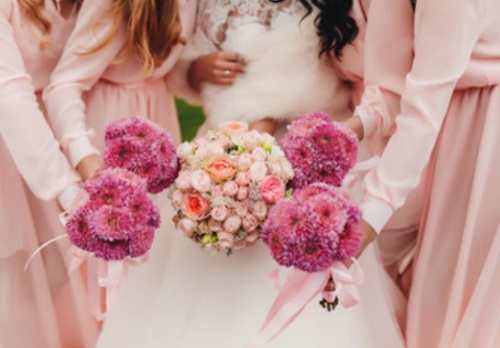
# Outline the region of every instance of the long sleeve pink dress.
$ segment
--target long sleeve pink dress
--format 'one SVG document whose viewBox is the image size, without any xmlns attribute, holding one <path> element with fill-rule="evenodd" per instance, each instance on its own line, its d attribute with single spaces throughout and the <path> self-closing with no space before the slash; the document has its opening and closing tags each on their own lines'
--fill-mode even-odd
<svg viewBox="0 0 500 348">
<path fill-rule="evenodd" d="M 50 73 L 56 64 L 65 41 L 73 27 L 76 11 L 67 19 L 62 18 L 50 0 L 46 2 L 45 15 L 52 25 L 51 34 L 45 45 L 41 46 L 41 33 L 33 26 L 24 9 L 16 0 L 1 0 L 0 5 L 0 74 L 0 187 L 0 347 L 92 347 L 97 337 L 97 325 L 86 309 L 83 283 L 78 273 L 74 273 L 68 279 L 65 252 L 69 247 L 68 243 L 60 242 L 47 248 L 32 260 L 27 271 L 23 272 L 24 265 L 31 253 L 41 244 L 47 240 L 65 233 L 58 220 L 59 209 L 54 201 L 47 203 L 39 202 L 30 191 L 45 200 L 54 198 L 80 179 L 68 163 L 44 118 L 37 99 L 38 92 L 48 83 Z"/>
<path fill-rule="evenodd" d="M 394 118 L 399 112 L 399 102 L 404 88 L 405 76 L 410 70 L 413 57 L 413 50 L 412 46 L 413 32 L 411 21 L 413 14 L 410 2 L 405 0 L 397 0 L 393 5 L 390 12 L 372 0 L 359 0 L 353 2 L 351 13 L 357 24 L 359 31 L 354 41 L 344 47 L 340 58 L 332 58 L 338 75 L 353 85 L 353 104 L 357 105 L 354 114 L 364 120 L 376 114 L 385 121 L 374 133 L 366 135 L 360 149 L 367 148 L 371 155 L 381 156 L 389 138 L 394 131 Z M 376 248 L 386 271 L 392 279 L 396 279 L 407 266 L 415 246 L 423 190 L 419 188 L 412 192 L 406 204 L 395 213 L 380 234 Z M 374 265 L 369 264 L 378 262 L 374 258 L 363 255 L 361 262 L 368 272 L 378 272 L 385 290 L 388 294 L 394 312 L 403 330 L 406 314 L 407 302 L 399 287 Z M 373 22 L 367 31 L 368 17 L 380 18 L 375 24 L 382 26 L 379 30 L 384 31 L 384 36 L 373 38 Z M 378 45 L 383 45 L 387 49 L 379 53 Z M 395 26 L 399 27 L 398 33 L 390 30 Z M 369 248 L 365 254 L 374 252 Z"/>
<path fill-rule="evenodd" d="M 104 146 L 104 130 L 110 122 L 122 117 L 142 116 L 155 122 L 170 132 L 176 142 L 180 142 L 180 131 L 172 92 L 168 89 L 165 78 L 176 62 L 182 50 L 182 44 L 174 47 L 168 59 L 148 76 L 143 75 L 141 62 L 134 56 L 125 52 L 126 34 L 123 26 L 117 33 L 102 49 L 90 54 L 85 54 L 106 36 L 112 23 L 107 17 L 112 0 L 86 0 L 83 4 L 78 16 L 76 27 L 68 41 L 61 59 L 52 76 L 50 85 L 44 90 L 44 98 L 54 132 L 69 154 L 72 163 L 76 165 L 84 157 L 98 150 L 102 151 Z M 192 32 L 196 2 L 192 0 L 178 0 L 182 26 L 182 36 L 187 37 Z M 94 129 L 96 136 L 91 139 L 93 134 Z"/>
<path fill-rule="evenodd" d="M 500 185 L 497 175 L 500 171 L 500 29 L 500 3 L 495 0 L 418 0 L 415 9 L 413 46 L 415 54 L 410 72 L 407 77 L 394 132 L 376 169 L 367 175 L 365 182 L 368 195 L 364 205 L 364 218 L 377 229 L 383 226 L 394 210 L 403 205 L 410 191 L 418 185 L 423 170 L 427 166 L 428 170 L 409 301 L 406 336 L 408 347 L 497 347 L 500 343 L 500 300 L 498 296 L 500 285 L 497 275 L 500 264 L 500 215 L 498 204 Z M 380 6 L 390 10 L 395 0 L 371 0 Z M 373 115 L 371 123 L 374 130 L 384 122 L 379 115 Z M 379 38 L 387 33 L 377 32 Z"/>
</svg>

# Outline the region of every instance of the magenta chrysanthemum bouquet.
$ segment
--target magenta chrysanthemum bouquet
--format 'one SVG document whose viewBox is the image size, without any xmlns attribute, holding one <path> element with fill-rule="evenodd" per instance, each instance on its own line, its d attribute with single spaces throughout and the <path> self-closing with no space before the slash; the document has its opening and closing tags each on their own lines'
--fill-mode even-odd
<svg viewBox="0 0 500 348">
<path fill-rule="evenodd" d="M 105 163 L 107 167 L 116 168 L 125 168 L 146 179 L 147 183 L 148 192 L 153 193 L 158 193 L 171 185 L 177 175 L 178 169 L 178 163 L 175 146 L 169 133 L 147 120 L 139 117 L 121 119 L 107 127 L 105 134 L 105 140 L 106 148 L 104 158 Z"/>
<path fill-rule="evenodd" d="M 339 261 L 351 258 L 358 250 L 361 240 L 361 231 L 359 225 L 361 217 L 360 211 L 343 190 L 323 183 L 316 183 L 295 191 L 292 196 L 280 201 L 271 209 L 268 219 L 263 227 L 262 236 L 263 241 L 268 245 L 274 259 L 282 266 L 291 266 L 307 272 L 319 272 L 328 269 L 334 261 Z"/>
<path fill-rule="evenodd" d="M 358 146 L 358 140 L 353 132 L 340 124 L 332 122 L 331 118 L 324 112 L 314 112 L 300 116 L 289 126 L 286 134 L 280 144 L 294 170 L 294 177 L 291 183 L 292 188 L 296 189 L 301 188 L 313 183 L 322 182 L 339 187 L 346 175 L 356 162 Z"/>
<path fill-rule="evenodd" d="M 109 168 L 98 173 L 85 182 L 82 193 L 84 197 L 80 199 L 79 206 L 70 213 L 66 225 L 66 229 L 70 239 L 73 244 L 96 257 L 107 261 L 116 260 L 122 260 L 128 257 L 136 258 L 146 254 L 151 247 L 154 237 L 155 229 L 159 227 L 160 221 L 159 210 L 147 195 L 147 186 L 146 181 L 128 170 L 119 168 Z"/>
<path fill-rule="evenodd" d="M 294 191 L 293 195 L 278 202 L 271 209 L 268 219 L 263 226 L 262 239 L 268 246 L 274 259 L 281 265 L 291 267 L 286 280 L 270 310 L 259 333 L 248 343 L 246 347 L 262 347 L 291 323 L 314 297 L 322 293 L 324 298 L 320 303 L 325 309 L 332 310 L 339 303 L 346 307 L 350 307 L 360 301 L 356 286 L 362 282 L 363 275 L 361 270 L 355 262 L 349 271 L 342 261 L 352 258 L 359 248 L 362 235 L 359 224 L 361 219 L 360 211 L 343 190 L 324 183 L 316 183 Z M 328 282 L 334 284 L 333 289 L 324 290 Z"/>
<path fill-rule="evenodd" d="M 238 122 L 223 123 L 217 130 L 207 132 L 205 136 L 194 141 L 181 144 L 177 150 L 181 166 L 180 172 L 170 192 L 171 203 L 177 211 L 174 221 L 178 229 L 191 239 L 205 248 L 210 250 L 230 252 L 254 245 L 260 237 L 261 228 L 267 217 L 269 208 L 285 196 L 287 182 L 293 177 L 293 172 L 288 161 L 272 136 L 249 130 L 247 124 Z"/>
</svg>

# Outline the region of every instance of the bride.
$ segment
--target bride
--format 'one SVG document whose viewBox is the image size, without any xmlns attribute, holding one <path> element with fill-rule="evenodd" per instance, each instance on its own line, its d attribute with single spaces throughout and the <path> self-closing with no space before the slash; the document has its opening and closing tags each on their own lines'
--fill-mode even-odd
<svg viewBox="0 0 500 348">
<path fill-rule="evenodd" d="M 306 0 L 202 0 L 198 2 L 197 30 L 185 53 L 185 59 L 177 68 L 177 74 L 170 75 L 170 83 L 179 87 L 188 80 L 192 89 L 183 89 L 183 96 L 201 100 L 207 119 L 199 135 L 223 121 L 233 120 L 250 122 L 255 129 L 281 135 L 286 123 L 301 113 L 318 109 L 327 110 L 339 121 L 351 114 L 349 89 L 338 78 L 329 62 L 319 58 L 319 40 L 315 32 L 312 13 L 306 16 L 312 8 Z M 259 329 L 277 294 L 267 276 L 277 266 L 262 242 L 254 247 L 236 252 L 228 258 L 225 254 L 209 255 L 175 229 L 171 220 L 174 213 L 171 207 L 163 207 L 163 224 L 153 247 L 149 262 L 131 270 L 105 323 L 98 347 L 234 348 L 243 346 Z M 385 301 L 374 252 L 366 251 L 361 261 L 367 277 L 361 289 L 362 303 L 347 310 L 340 307 L 329 313 L 313 301 L 283 333 L 270 343 L 269 347 L 401 347 L 401 341 Z"/>
</svg>

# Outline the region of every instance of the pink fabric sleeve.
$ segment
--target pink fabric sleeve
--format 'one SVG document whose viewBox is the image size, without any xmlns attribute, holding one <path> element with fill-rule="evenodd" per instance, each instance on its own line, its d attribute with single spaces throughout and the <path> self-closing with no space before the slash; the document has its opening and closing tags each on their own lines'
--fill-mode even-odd
<svg viewBox="0 0 500 348">
<path fill-rule="evenodd" d="M 365 39 L 364 79 L 365 89 L 361 102 L 355 110 L 355 115 L 359 116 L 363 124 L 365 138 L 376 132 L 383 135 L 390 135 L 394 129 L 394 118 L 400 111 L 400 98 L 404 89 L 405 77 L 410 70 L 413 58 L 413 11 L 409 0 L 371 0 L 369 5 Z"/>
<path fill-rule="evenodd" d="M 384 152 L 379 165 L 366 176 L 365 183 L 368 195 L 376 203 L 378 199 L 380 204 L 371 204 L 371 209 L 364 211 L 364 219 L 373 226 L 383 226 L 389 217 L 384 213 L 389 205 L 393 210 L 403 205 L 410 191 L 417 186 L 423 170 L 429 160 L 455 87 L 458 80 L 463 74 L 469 62 L 473 49 L 479 38 L 484 25 L 482 18 L 482 0 L 418 0 L 415 16 L 415 55 L 411 71 L 407 77 L 401 104 L 401 114 L 396 117 L 396 131 L 392 136 Z"/>
<path fill-rule="evenodd" d="M 109 17 L 110 0 L 85 0 L 79 12 L 75 28 L 67 42 L 62 56 L 51 77 L 51 82 L 44 92 L 43 97 L 52 126 L 57 137 L 68 152 L 72 163 L 75 167 L 81 159 L 87 155 L 100 152 L 90 143 L 89 136 L 93 133 L 86 127 L 85 106 L 82 96 L 83 92 L 89 91 L 99 79 L 105 70 L 118 55 L 126 40 L 126 36 L 122 27 L 109 43 L 99 50 L 90 54 L 85 52 L 94 47 L 104 39 L 111 28 L 113 22 Z"/>
<path fill-rule="evenodd" d="M 0 5 L 0 64 L 0 134 L 11 154 L 18 169 L 30 188 L 39 198 L 47 200 L 55 197 L 70 185 L 79 181 L 79 176 L 72 170 L 53 135 L 40 110 L 36 98 L 34 88 L 31 83 L 31 77 L 26 73 L 20 53 L 13 34 L 13 29 L 8 20 L 12 9 L 10 1 L 2 1 Z"/>
</svg>

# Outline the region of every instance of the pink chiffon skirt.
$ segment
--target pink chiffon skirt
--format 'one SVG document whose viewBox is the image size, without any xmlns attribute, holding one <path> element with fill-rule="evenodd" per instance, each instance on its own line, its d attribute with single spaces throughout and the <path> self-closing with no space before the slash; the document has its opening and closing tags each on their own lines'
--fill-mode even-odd
<svg viewBox="0 0 500 348">
<path fill-rule="evenodd" d="M 414 262 L 413 277 L 408 308 L 406 338 L 408 347 L 436 347 L 440 348 L 461 347 L 500 347 L 500 339 L 500 239 L 500 86 L 480 88 L 455 91 L 429 166 L 428 180 L 425 190 L 423 213 Z"/>
<path fill-rule="evenodd" d="M 22 180 L 3 141 L 0 138 L 0 164 L 1 168 L 0 181 L 0 347 L 48 347 L 52 348 L 73 347 L 94 347 L 98 332 L 97 324 L 87 310 L 85 292 L 80 273 L 76 272 L 68 276 L 68 260 L 66 252 L 70 244 L 64 240 L 51 245 L 34 257 L 25 273 L 23 269 L 29 257 L 39 245 L 52 238 L 65 233 L 58 219 L 59 209 L 55 202 L 42 202 L 33 196 Z"/>
</svg>

